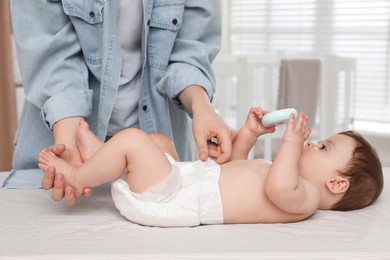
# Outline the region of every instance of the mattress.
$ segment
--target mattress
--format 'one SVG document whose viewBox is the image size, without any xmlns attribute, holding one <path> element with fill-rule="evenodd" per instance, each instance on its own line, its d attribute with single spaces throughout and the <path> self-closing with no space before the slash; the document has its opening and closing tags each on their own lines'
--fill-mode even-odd
<svg viewBox="0 0 390 260">
<path fill-rule="evenodd" d="M 319 211 L 307 220 L 298 223 L 278 224 L 207 225 L 190 228 L 167 228 L 147 227 L 132 223 L 121 216 L 114 206 L 110 194 L 110 185 L 105 185 L 94 189 L 93 197 L 88 199 L 80 198 L 75 206 L 67 207 L 64 202 L 58 203 L 51 200 L 50 192 L 40 189 L 0 189 L 0 259 L 177 259 L 390 259 L 390 168 L 384 168 L 385 186 L 382 195 L 375 204 L 364 209 L 350 212 Z M 0 173 L 0 183 L 6 177 L 6 173 Z"/>
</svg>

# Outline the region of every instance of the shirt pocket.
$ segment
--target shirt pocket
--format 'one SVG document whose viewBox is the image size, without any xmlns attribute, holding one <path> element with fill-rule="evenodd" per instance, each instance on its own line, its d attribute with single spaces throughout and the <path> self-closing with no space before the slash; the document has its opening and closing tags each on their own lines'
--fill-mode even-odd
<svg viewBox="0 0 390 260">
<path fill-rule="evenodd" d="M 102 56 L 103 32 L 103 16 L 104 0 L 86 0 L 82 1 L 76 0 L 62 0 L 64 12 L 69 16 L 75 29 L 79 39 L 85 60 L 89 65 L 100 65 L 102 62 Z"/>
<path fill-rule="evenodd" d="M 104 1 L 100 0 L 79 1 L 71 0 L 62 0 L 64 9 L 64 12 L 68 15 L 78 17 L 82 19 L 88 23 L 91 24 L 101 23 L 103 21 L 103 17 L 102 12 L 104 5 Z"/>
<path fill-rule="evenodd" d="M 175 1 L 169 0 L 155 0 L 152 11 L 150 20 L 148 22 L 149 27 L 148 44 L 148 55 L 149 65 L 158 69 L 166 70 L 171 56 L 173 47 L 178 33 L 182 25 L 184 9 L 184 0 L 179 0 Z"/>
</svg>

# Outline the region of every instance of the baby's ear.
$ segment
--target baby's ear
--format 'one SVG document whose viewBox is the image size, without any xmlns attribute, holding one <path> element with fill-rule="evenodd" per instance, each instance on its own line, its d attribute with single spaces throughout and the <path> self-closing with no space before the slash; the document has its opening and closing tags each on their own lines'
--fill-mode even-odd
<svg viewBox="0 0 390 260">
<path fill-rule="evenodd" d="M 330 192 L 336 194 L 345 193 L 348 189 L 350 184 L 348 179 L 345 178 L 341 176 L 337 176 L 327 181 L 326 186 Z"/>
</svg>

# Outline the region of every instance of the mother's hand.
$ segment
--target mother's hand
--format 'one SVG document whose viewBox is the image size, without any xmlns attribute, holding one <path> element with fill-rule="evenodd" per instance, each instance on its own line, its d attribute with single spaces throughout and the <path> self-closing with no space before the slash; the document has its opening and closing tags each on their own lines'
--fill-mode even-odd
<svg viewBox="0 0 390 260">
<path fill-rule="evenodd" d="M 223 121 L 212 109 L 208 111 L 204 111 L 193 116 L 193 132 L 194 138 L 198 147 L 199 158 L 204 161 L 210 156 L 219 164 L 225 163 L 230 160 L 232 153 L 232 143 L 236 134 L 234 130 Z"/>
<path fill-rule="evenodd" d="M 216 113 L 205 91 L 201 86 L 195 85 L 191 85 L 178 95 L 179 99 L 187 109 L 191 112 L 193 117 L 192 128 L 194 137 L 198 150 L 198 156 L 203 161 L 210 157 L 214 158 L 217 163 L 221 164 L 230 160 L 232 153 L 232 143 L 236 134 L 234 130 L 223 121 Z"/>
<path fill-rule="evenodd" d="M 63 174 L 56 172 L 55 166 L 49 166 L 44 172 L 44 176 L 42 181 L 42 185 L 43 189 L 48 190 L 52 189 L 52 199 L 56 201 L 61 201 L 64 197 L 66 205 L 71 206 L 75 204 L 76 200 L 76 196 L 74 190 L 71 186 L 66 187 Z M 66 150 L 66 147 L 63 145 L 53 145 L 52 147 L 46 148 L 54 153 L 58 156 L 62 156 L 66 151 L 68 157 L 67 160 L 73 164 L 81 164 L 81 159 L 76 156 L 74 151 Z M 83 192 L 83 196 L 89 198 L 92 194 L 91 188 L 85 188 Z"/>
</svg>

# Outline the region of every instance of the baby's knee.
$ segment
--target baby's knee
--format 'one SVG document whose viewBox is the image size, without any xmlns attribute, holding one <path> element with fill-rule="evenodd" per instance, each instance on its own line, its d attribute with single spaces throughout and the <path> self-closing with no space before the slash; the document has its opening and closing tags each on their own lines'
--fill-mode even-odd
<svg viewBox="0 0 390 260">
<path fill-rule="evenodd" d="M 136 128 L 128 128 L 119 132 L 114 136 L 123 140 L 128 140 L 132 142 L 141 141 L 139 142 L 143 142 L 146 140 L 144 139 L 149 139 L 149 138 L 147 134 L 141 130 Z"/>
<path fill-rule="evenodd" d="M 150 138 L 151 138 L 156 142 L 167 144 L 173 143 L 172 142 L 168 137 L 163 134 L 159 133 L 150 133 L 148 134 Z"/>
<path fill-rule="evenodd" d="M 149 136 L 160 148 L 162 150 L 167 153 L 169 153 L 177 162 L 179 159 L 176 150 L 173 143 L 171 139 L 164 135 L 159 133 L 153 133 L 149 134 Z"/>
</svg>

